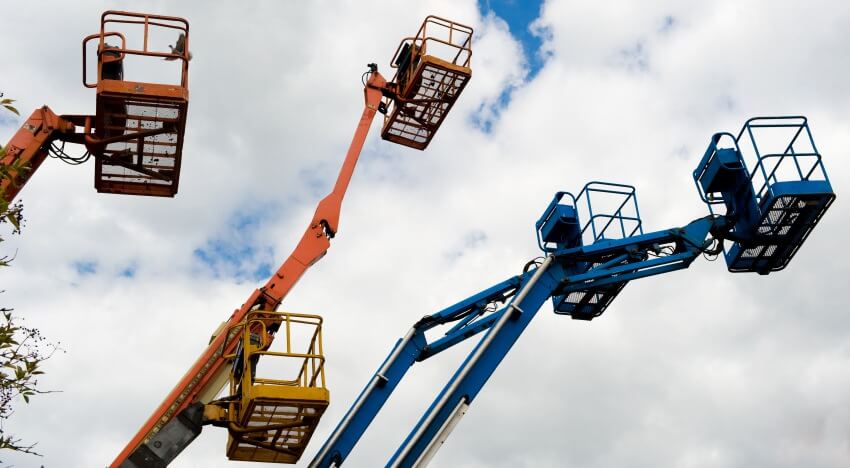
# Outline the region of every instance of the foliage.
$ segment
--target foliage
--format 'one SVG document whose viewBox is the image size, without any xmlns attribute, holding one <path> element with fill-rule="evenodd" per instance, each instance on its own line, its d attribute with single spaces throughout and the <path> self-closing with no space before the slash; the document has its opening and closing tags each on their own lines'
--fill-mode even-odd
<svg viewBox="0 0 850 468">
<path fill-rule="evenodd" d="M 9 201 L 5 200 L 0 193 L 0 224 L 5 223 L 9 223 L 12 227 L 12 233 L 19 233 L 23 222 L 23 205 L 19 202 L 13 204 Z M 21 161 L 15 161 L 8 165 L 4 164 L 0 165 L 0 180 L 10 178 L 10 172 L 19 173 L 28 169 L 22 165 Z M 4 93 L 0 92 L 0 106 L 17 115 L 20 115 L 17 109 L 11 105 L 15 100 L 3 97 Z M 0 266 L 7 266 L 11 258 L 5 255 L 0 257 Z M 6 155 L 4 148 L 0 145 L 0 158 Z M 4 240 L 0 234 L 0 243 Z"/>
<path fill-rule="evenodd" d="M 4 93 L 0 92 L 0 106 L 13 113 L 20 116 L 19 112 L 16 108 L 11 105 L 15 100 L 7 98 L 4 98 Z M 6 154 L 4 148 L 0 144 L 0 159 Z"/>
<path fill-rule="evenodd" d="M 0 195 L 0 225 L 8 223 L 12 226 L 12 234 L 19 233 L 24 222 L 23 213 L 23 205 L 20 201 L 10 205 Z M 8 266 L 14 257 L 7 255 L 0 254 L 0 267 Z M 0 235 L 0 243 L 4 240 Z"/>
<path fill-rule="evenodd" d="M 14 413 L 13 404 L 18 398 L 23 399 L 25 403 L 29 403 L 31 397 L 38 394 L 52 393 L 38 388 L 38 379 L 43 373 L 40 369 L 41 364 L 52 356 L 58 348 L 46 340 L 37 329 L 21 326 L 10 309 L 0 308 L 0 366 L 0 448 L 38 455 L 34 450 L 35 444 L 24 443 L 18 438 L 6 432 L 3 423 Z"/>
<path fill-rule="evenodd" d="M 20 232 L 24 220 L 23 215 L 23 206 L 21 202 L 12 203 L 4 198 L 0 192 L 0 224 L 7 223 L 11 225 L 13 234 Z M 9 164 L 0 164 L 0 180 L 11 178 L 11 173 L 17 173 L 28 170 L 20 161 L 14 161 Z M 15 100 L 4 97 L 4 93 L 0 92 L 0 106 L 17 115 L 20 115 L 17 109 L 11 105 Z M 6 255 L 0 255 L 0 267 L 4 266 L 8 266 L 13 257 Z M 6 155 L 4 148 L 0 145 L 0 158 Z M 0 243 L 4 240 L 0 233 Z"/>
<path fill-rule="evenodd" d="M 30 454 L 39 455 L 34 451 L 35 443 L 26 443 L 14 435 L 7 432 L 4 426 L 5 421 L 14 414 L 13 404 L 21 399 L 28 404 L 32 396 L 51 392 L 38 388 L 38 379 L 43 373 L 40 369 L 42 363 L 51 357 L 58 347 L 46 341 L 38 329 L 21 326 L 20 319 L 13 315 L 11 309 L 0 308 L 0 366 L 0 448 Z M 12 203 L 0 194 L 0 224 L 10 224 L 12 233 L 19 233 L 24 221 L 22 211 L 23 207 L 20 202 Z M 28 170 L 14 162 L 10 164 L 0 164 L 0 180 L 10 178 L 10 171 Z M 5 98 L 0 92 L 0 107 L 19 116 L 17 109 L 11 105 L 15 100 Z M 13 258 L 6 255 L 0 255 L 0 267 L 8 266 Z M 0 145 L 0 159 L 6 154 Z"/>
<path fill-rule="evenodd" d="M 0 92 L 0 105 L 9 111 L 19 116 L 20 114 L 18 110 L 14 107 L 11 105 L 15 100 L 7 98 L 3 98 L 4 94 Z"/>
</svg>

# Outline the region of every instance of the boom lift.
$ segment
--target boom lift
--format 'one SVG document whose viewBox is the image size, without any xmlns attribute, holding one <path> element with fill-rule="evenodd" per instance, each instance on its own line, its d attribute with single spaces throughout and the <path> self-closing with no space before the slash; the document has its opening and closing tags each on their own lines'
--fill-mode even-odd
<svg viewBox="0 0 850 468">
<path fill-rule="evenodd" d="M 644 234 L 633 186 L 591 181 L 577 196 L 559 191 L 535 225 L 538 244 L 546 257 L 529 262 L 523 272 L 432 315 L 422 318 L 400 339 L 310 464 L 311 468 L 340 466 L 410 367 L 480 333 L 485 333 L 386 465 L 394 467 L 427 466 L 493 372 L 546 300 L 551 298 L 555 312 L 580 320 L 591 320 L 601 315 L 630 280 L 686 269 L 700 255 L 716 256 L 723 252 L 729 271 L 768 274 L 786 267 L 835 198 L 805 117 L 771 117 L 749 119 L 738 134 L 715 133 L 693 176 L 702 199 L 712 214 L 679 227 Z M 424 333 L 438 327 L 446 327 L 445 335 L 429 342 Z"/>
<path fill-rule="evenodd" d="M 228 427 L 227 455 L 230 459 L 287 463 L 295 463 L 300 457 L 330 399 L 325 386 L 320 316 L 276 312 L 282 301 L 307 269 L 326 254 L 331 240 L 338 232 L 341 205 L 371 123 L 377 111 L 385 114 L 382 137 L 389 141 L 421 150 L 426 147 L 471 77 L 470 65 L 472 28 L 434 16 L 428 16 L 416 36 L 403 39 L 393 58 L 394 78 L 388 83 L 374 64 L 369 64 L 365 86 L 365 107 L 333 189 L 319 204 L 304 234 L 294 250 L 264 286 L 254 291 L 243 305 L 216 332 L 199 358 L 113 462 L 112 467 L 165 467 L 198 435 L 205 424 Z M 255 375 L 259 358 L 294 364 L 294 376 L 289 379 L 261 378 Z M 297 328 L 306 328 L 308 339 L 302 348 L 295 348 L 293 341 Z M 277 334 L 286 340 L 286 352 L 273 352 L 268 349 Z M 214 399 L 229 380 L 228 396 Z"/>
<path fill-rule="evenodd" d="M 72 164 L 81 164 L 93 156 L 95 163 L 94 185 L 98 192 L 172 197 L 177 193 L 188 102 L 189 24 L 184 18 L 117 11 L 106 11 L 101 17 L 100 31 L 83 39 L 83 84 L 89 88 L 96 88 L 96 115 L 58 115 L 46 106 L 36 109 L 8 143 L 5 156 L 0 163 L 8 169 L 11 177 L 0 182 L 0 196 L 9 201 L 13 199 L 49 155 Z M 158 64 L 160 68 L 168 68 L 154 81 L 132 81 L 124 78 L 125 62 L 132 58 L 140 58 L 152 68 L 153 60 L 173 61 L 175 65 Z M 96 78 L 90 83 L 87 74 L 87 47 L 92 40 L 96 48 Z M 83 144 L 87 152 L 77 158 L 64 152 L 65 143 Z M 128 70 L 129 77 L 140 75 L 140 70 Z M 166 48 L 166 41 L 175 41 L 170 50 Z"/>
</svg>

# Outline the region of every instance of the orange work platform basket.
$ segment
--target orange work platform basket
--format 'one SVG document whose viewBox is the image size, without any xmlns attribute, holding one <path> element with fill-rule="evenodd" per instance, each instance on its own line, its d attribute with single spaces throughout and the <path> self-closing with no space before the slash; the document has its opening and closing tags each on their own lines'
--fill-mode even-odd
<svg viewBox="0 0 850 468">
<path fill-rule="evenodd" d="M 98 192 L 171 197 L 177 194 L 188 103 L 189 23 L 182 18 L 115 11 L 107 11 L 102 15 L 100 33 L 86 37 L 83 42 L 83 80 L 85 87 L 97 88 L 96 111 L 93 122 L 86 121 L 86 145 L 95 158 L 95 186 Z M 86 50 L 91 40 L 96 40 L 97 64 L 97 81 L 89 84 L 86 74 Z M 144 67 L 132 66 L 144 62 Z"/>
<path fill-rule="evenodd" d="M 382 133 L 383 139 L 421 150 L 425 149 L 471 77 L 470 59 L 472 54 L 471 45 L 473 29 L 467 26 L 434 16 L 427 16 L 415 37 L 405 38 L 398 47 L 391 64 L 397 70 L 393 81 L 397 87 L 397 95 L 384 100 L 382 105 L 386 111 Z"/>
</svg>

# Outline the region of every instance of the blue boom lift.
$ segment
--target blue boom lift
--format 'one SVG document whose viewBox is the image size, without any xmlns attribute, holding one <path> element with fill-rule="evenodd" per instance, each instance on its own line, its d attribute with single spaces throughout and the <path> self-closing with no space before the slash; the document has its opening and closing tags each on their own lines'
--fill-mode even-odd
<svg viewBox="0 0 850 468">
<path fill-rule="evenodd" d="M 601 315 L 629 281 L 686 268 L 700 255 L 724 255 L 729 271 L 765 274 L 785 268 L 835 198 L 805 117 L 768 117 L 748 119 L 737 136 L 729 133 L 715 133 L 693 176 L 701 198 L 708 206 L 711 215 L 674 228 L 644 234 L 633 186 L 591 181 L 577 196 L 559 191 L 536 224 L 538 243 L 545 256 L 528 264 L 523 273 L 495 285 L 437 313 L 422 318 L 400 339 L 311 463 L 312 467 L 340 466 L 412 364 L 423 361 L 481 332 L 486 332 L 388 462 L 387 467 L 426 466 L 512 346 L 549 297 L 556 313 L 587 321 Z M 448 328 L 443 337 L 429 342 L 424 332 L 444 325 Z"/>
</svg>

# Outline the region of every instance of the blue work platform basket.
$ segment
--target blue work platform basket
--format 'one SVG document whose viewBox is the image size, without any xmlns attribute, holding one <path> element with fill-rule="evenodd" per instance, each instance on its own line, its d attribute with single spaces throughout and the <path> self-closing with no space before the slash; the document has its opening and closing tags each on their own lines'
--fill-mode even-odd
<svg viewBox="0 0 850 468">
<path fill-rule="evenodd" d="M 617 240 L 644 234 L 634 186 L 595 181 L 587 184 L 577 197 L 568 192 L 558 192 L 535 225 L 539 247 L 546 253 L 559 252 L 566 261 L 564 268 L 570 274 L 582 274 L 608 260 L 603 257 L 595 257 L 591 260 L 584 252 L 583 247 L 603 245 Z M 627 281 L 566 291 L 562 294 L 554 294 L 552 299 L 555 313 L 569 315 L 574 319 L 589 320 L 602 314 L 608 306 L 625 286 Z"/>
<path fill-rule="evenodd" d="M 537 233 L 538 246 L 546 253 L 593 244 L 601 241 L 624 238 L 643 233 L 641 221 L 634 186 L 606 182 L 594 181 L 586 184 L 577 197 L 568 192 L 557 192 L 554 198 L 535 225 Z M 579 219 L 585 219 L 583 225 Z"/>
<path fill-rule="evenodd" d="M 756 117 L 747 121 L 737 136 L 725 132 L 713 135 L 704 156 L 693 174 L 700 195 L 712 214 L 723 214 L 732 221 L 733 227 L 727 238 L 731 243 L 724 245 L 725 259 L 730 272 L 756 272 L 765 274 L 785 268 L 831 204 L 835 196 L 805 117 L 790 116 L 786 117 Z"/>
</svg>

